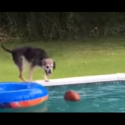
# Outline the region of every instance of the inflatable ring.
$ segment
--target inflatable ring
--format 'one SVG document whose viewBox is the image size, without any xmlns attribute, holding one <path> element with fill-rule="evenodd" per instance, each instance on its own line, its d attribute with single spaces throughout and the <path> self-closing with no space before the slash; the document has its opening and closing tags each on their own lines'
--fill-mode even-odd
<svg viewBox="0 0 125 125">
<path fill-rule="evenodd" d="M 47 100 L 48 98 L 48 92 L 46 88 L 39 84 L 35 83 L 28 83 L 6 82 L 2 82 L 4 83 L 0 83 L 0 108 L 21 108 L 33 106 L 37 105 Z"/>
</svg>

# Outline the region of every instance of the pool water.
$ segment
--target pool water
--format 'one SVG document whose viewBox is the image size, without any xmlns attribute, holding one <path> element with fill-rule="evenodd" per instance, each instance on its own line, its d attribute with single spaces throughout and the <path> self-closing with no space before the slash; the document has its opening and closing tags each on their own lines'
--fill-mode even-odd
<svg viewBox="0 0 125 125">
<path fill-rule="evenodd" d="M 125 82 L 119 83 L 111 82 L 113 83 L 98 84 L 74 85 L 65 86 L 51 87 L 48 88 L 49 92 L 49 100 L 47 105 L 48 107 L 48 112 L 125 112 Z M 78 102 L 73 102 L 65 101 L 64 99 L 64 95 L 67 90 L 73 90 L 79 93 L 81 97 L 81 100 Z"/>
<path fill-rule="evenodd" d="M 109 83 L 93 84 L 89 84 L 71 85 L 61 86 L 45 87 L 48 89 L 49 93 L 49 99 L 45 103 L 34 107 L 17 110 L 0 110 L 0 112 L 41 112 L 125 112 L 125 82 L 121 81 L 123 82 L 112 82 L 108 84 Z M 81 98 L 79 102 L 75 102 L 65 101 L 64 99 L 64 95 L 67 90 L 73 90 L 80 94 Z"/>
</svg>

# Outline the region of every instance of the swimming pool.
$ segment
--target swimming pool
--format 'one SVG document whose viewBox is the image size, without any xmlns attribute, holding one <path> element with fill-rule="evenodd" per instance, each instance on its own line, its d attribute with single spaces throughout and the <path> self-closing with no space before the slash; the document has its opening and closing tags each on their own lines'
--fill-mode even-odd
<svg viewBox="0 0 125 125">
<path fill-rule="evenodd" d="M 49 99 L 47 103 L 48 111 L 49 112 L 125 112 L 125 81 L 115 81 L 111 82 L 104 82 L 96 84 L 82 84 L 76 85 L 60 86 L 48 87 L 49 93 Z M 71 89 L 77 91 L 80 95 L 81 96 L 81 100 L 78 102 L 73 102 L 65 101 L 63 98 L 64 93 L 68 90 L 70 90 Z"/>
<path fill-rule="evenodd" d="M 111 81 L 109 82 L 90 83 L 85 84 L 71 85 L 56 86 L 46 87 L 48 89 L 49 93 L 49 100 L 43 104 L 39 105 L 34 107 L 17 110 L 9 110 L 9 112 L 125 112 L 125 81 Z M 80 94 L 81 98 L 82 99 L 78 102 L 73 102 L 65 101 L 63 97 L 65 92 L 68 90 L 74 90 Z M 2 112 L 8 112 L 8 110 L 2 110 Z"/>
<path fill-rule="evenodd" d="M 44 86 L 48 89 L 49 93 L 49 100 L 44 103 L 43 104 L 28 108 L 18 109 L 5 109 L 0 110 L 0 112 L 125 112 L 125 74 L 123 73 L 117 73 L 115 74 L 103 75 L 79 77 L 68 78 L 58 79 L 51 79 L 50 82 L 46 82 L 42 80 L 38 80 L 34 82 L 36 82 L 43 85 Z M 81 100 L 78 102 L 73 102 L 65 101 L 63 97 L 64 97 L 64 95 L 67 90 L 73 90 L 79 93 L 81 97 Z"/>
</svg>

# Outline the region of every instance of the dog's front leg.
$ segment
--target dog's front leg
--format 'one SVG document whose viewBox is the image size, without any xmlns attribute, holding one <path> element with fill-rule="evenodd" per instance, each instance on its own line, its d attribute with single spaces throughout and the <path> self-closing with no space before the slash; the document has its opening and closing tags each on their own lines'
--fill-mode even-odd
<svg viewBox="0 0 125 125">
<path fill-rule="evenodd" d="M 45 82 L 49 82 L 49 81 L 46 74 L 45 73 L 44 78 Z"/>
<path fill-rule="evenodd" d="M 30 83 L 31 82 L 32 82 L 33 75 L 33 71 L 34 67 L 30 66 L 29 71 L 29 79 L 28 77 Z"/>
</svg>

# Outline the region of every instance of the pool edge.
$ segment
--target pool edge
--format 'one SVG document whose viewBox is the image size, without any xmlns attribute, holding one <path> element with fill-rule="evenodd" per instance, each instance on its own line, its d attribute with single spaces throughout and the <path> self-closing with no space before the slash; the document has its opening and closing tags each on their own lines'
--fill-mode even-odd
<svg viewBox="0 0 125 125">
<path fill-rule="evenodd" d="M 116 74 L 112 74 L 98 75 L 89 76 L 75 77 L 64 78 L 54 79 L 50 79 L 49 82 L 45 82 L 44 80 L 36 80 L 33 82 L 35 82 L 44 86 L 55 86 L 66 85 L 81 84 L 93 83 L 97 82 L 101 82 L 116 81 L 124 81 L 125 79 L 125 73 L 114 73 Z"/>
</svg>

